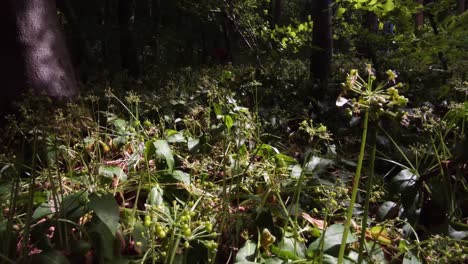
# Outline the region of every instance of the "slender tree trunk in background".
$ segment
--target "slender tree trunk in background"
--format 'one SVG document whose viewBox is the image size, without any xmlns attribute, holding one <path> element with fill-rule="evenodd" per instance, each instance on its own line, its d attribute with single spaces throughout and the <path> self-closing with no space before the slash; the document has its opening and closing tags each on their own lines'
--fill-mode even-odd
<svg viewBox="0 0 468 264">
<path fill-rule="evenodd" d="M 152 10 L 151 14 L 152 18 L 152 23 L 154 35 L 153 44 L 153 49 L 155 61 L 157 63 L 159 63 L 160 57 L 160 40 L 161 20 L 162 22 L 161 15 L 161 4 L 160 0 L 152 0 Z"/>
<path fill-rule="evenodd" d="M 466 0 L 458 0 L 458 2 L 457 13 L 460 14 L 464 13 L 466 9 Z"/>
<path fill-rule="evenodd" d="M 0 52 L 0 78 L 2 82 L 2 98 L 0 104 L 1 111 L 6 110 L 11 100 L 18 99 L 24 89 L 31 89 L 36 92 L 45 94 L 53 98 L 74 98 L 78 93 L 78 88 L 73 68 L 58 18 L 54 0 L 6 0 L 0 9 L 0 19 L 2 30 L 2 41 L 5 46 Z"/>
<path fill-rule="evenodd" d="M 119 0 L 118 13 L 119 24 L 120 34 L 120 54 L 121 64 L 122 68 L 128 70 L 129 75 L 135 79 L 139 79 L 141 72 L 138 50 L 135 35 L 135 2 L 132 0 Z"/>
<path fill-rule="evenodd" d="M 57 7 L 63 12 L 72 31 L 71 35 L 72 35 L 70 42 L 71 46 L 70 48 L 72 60 L 75 65 L 75 67 L 78 71 L 81 81 L 86 82 L 89 74 L 89 69 L 97 63 L 93 55 L 89 44 L 87 38 L 85 34 L 80 26 L 79 19 L 74 7 L 70 0 L 56 0 Z"/>
<path fill-rule="evenodd" d="M 273 29 L 275 26 L 280 24 L 281 15 L 282 13 L 283 1 L 281 0 L 276 0 L 272 1 L 272 18 L 271 25 Z"/>
<path fill-rule="evenodd" d="M 311 78 L 319 80 L 323 87 L 327 87 L 331 69 L 332 52 L 333 48 L 332 39 L 332 30 L 331 21 L 332 17 L 331 8 L 332 0 L 314 0 L 312 7 L 312 19 L 314 23 L 312 35 L 312 49 L 310 67 Z"/>
<path fill-rule="evenodd" d="M 417 33 L 423 26 L 424 24 L 424 14 L 422 10 L 420 12 L 415 15 L 415 25 Z M 416 0 L 416 2 L 422 6 L 424 5 L 424 0 Z"/>
<path fill-rule="evenodd" d="M 226 52 L 226 58 L 220 58 L 221 62 L 224 60 L 228 60 L 223 62 L 228 62 L 233 62 L 232 42 L 232 41 L 229 28 L 229 19 L 226 13 L 227 12 L 222 12 L 223 15 L 222 20 L 222 26 L 224 39 Z"/>
</svg>

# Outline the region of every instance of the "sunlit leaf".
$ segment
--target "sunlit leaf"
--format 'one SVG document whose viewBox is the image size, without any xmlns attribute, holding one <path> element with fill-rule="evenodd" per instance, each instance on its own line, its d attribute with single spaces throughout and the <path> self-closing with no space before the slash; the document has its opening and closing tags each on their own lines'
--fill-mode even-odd
<svg viewBox="0 0 468 264">
<path fill-rule="evenodd" d="M 100 166 L 98 170 L 98 174 L 103 176 L 107 178 L 114 179 L 114 177 L 115 177 L 120 180 L 123 181 L 127 180 L 127 175 L 123 170 L 123 169 L 117 166 L 106 166 L 102 165 L 104 166 Z"/>
<path fill-rule="evenodd" d="M 346 104 L 349 100 L 341 96 L 339 96 L 336 101 L 336 106 L 341 107 Z"/>
<path fill-rule="evenodd" d="M 157 140 L 153 142 L 154 148 L 155 146 L 156 155 L 160 157 L 164 157 L 168 168 L 168 171 L 171 172 L 173 171 L 175 161 L 173 156 L 172 151 L 167 141 L 163 140 Z"/>
<path fill-rule="evenodd" d="M 163 190 L 158 186 L 156 186 L 152 188 L 148 196 L 147 201 L 146 203 L 150 205 L 154 205 L 158 206 L 162 204 L 163 202 Z"/>
<path fill-rule="evenodd" d="M 235 263 L 239 264 L 242 263 L 252 263 L 251 261 L 255 259 L 257 244 L 251 241 L 252 240 L 247 240 L 244 245 L 240 248 L 236 255 L 234 264 Z"/>
<path fill-rule="evenodd" d="M 342 224 L 335 224 L 327 228 L 323 234 L 324 238 L 323 239 L 323 243 L 322 247 L 323 251 L 327 251 L 337 246 L 341 245 L 342 238 L 345 226 Z M 307 250 L 308 255 L 310 256 L 314 255 L 314 252 L 318 251 L 322 238 L 319 238 L 309 245 L 309 247 Z M 357 237 L 353 233 L 349 233 L 347 237 L 346 243 L 352 243 L 357 241 Z"/>
</svg>

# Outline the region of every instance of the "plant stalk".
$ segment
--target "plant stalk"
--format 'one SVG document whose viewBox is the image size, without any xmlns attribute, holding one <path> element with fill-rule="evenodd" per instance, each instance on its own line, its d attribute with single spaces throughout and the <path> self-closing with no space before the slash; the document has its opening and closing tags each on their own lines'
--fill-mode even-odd
<svg viewBox="0 0 468 264">
<path fill-rule="evenodd" d="M 363 253 L 365 245 L 365 237 L 367 226 L 368 217 L 370 200 L 373 182 L 376 151 L 376 131 L 375 126 L 371 125 L 370 133 L 371 148 L 372 146 L 371 152 L 369 170 L 369 176 L 366 187 L 366 195 L 364 212 L 362 221 L 361 234 L 359 244 L 359 249 L 358 264 L 361 264 L 363 259 Z"/>
<path fill-rule="evenodd" d="M 366 110 L 364 117 L 363 130 L 361 139 L 361 143 L 360 152 L 357 165 L 356 174 L 354 178 L 351 199 L 347 213 L 345 226 L 339 252 L 338 260 L 338 264 L 342 264 L 343 262 L 347 239 L 350 225 L 353 213 L 354 206 L 357 194 L 362 167 L 364 156 L 367 137 L 369 114 Z"/>
</svg>

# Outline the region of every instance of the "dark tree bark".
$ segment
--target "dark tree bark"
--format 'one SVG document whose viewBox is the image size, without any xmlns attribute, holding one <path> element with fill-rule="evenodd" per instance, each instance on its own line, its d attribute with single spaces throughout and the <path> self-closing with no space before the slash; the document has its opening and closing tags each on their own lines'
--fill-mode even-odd
<svg viewBox="0 0 468 264">
<path fill-rule="evenodd" d="M 25 89 L 31 89 L 36 92 L 45 94 L 53 98 L 72 98 L 79 94 L 74 72 L 56 11 L 55 0 L 7 0 L 0 9 L 0 23 L 4 48 L 0 49 L 0 78 L 2 82 L 2 95 L 0 103 L 0 114 L 7 110 L 12 100 L 17 100 Z"/>
<path fill-rule="evenodd" d="M 160 57 L 160 34 L 162 18 L 161 13 L 161 4 L 160 0 L 152 0 L 151 5 L 151 13 L 153 32 L 154 35 L 153 40 L 153 45 L 154 58 L 156 63 L 159 63 Z"/>
<path fill-rule="evenodd" d="M 458 2 L 457 13 L 460 14 L 464 13 L 466 9 L 466 0 L 458 0 Z"/>
<path fill-rule="evenodd" d="M 423 27 L 424 23 L 424 15 L 423 10 L 415 15 L 415 23 L 416 31 L 417 31 Z M 424 5 L 424 0 L 416 0 L 417 3 L 421 5 Z"/>
<path fill-rule="evenodd" d="M 282 13 L 283 1 L 281 0 L 273 0 L 275 1 L 271 1 L 271 8 L 272 12 L 271 21 L 271 27 L 274 28 L 275 26 L 280 24 L 281 15 Z"/>
<path fill-rule="evenodd" d="M 332 30 L 331 21 L 332 17 L 331 8 L 332 0 L 315 0 L 312 6 L 312 19 L 314 23 L 312 35 L 312 50 L 310 66 L 311 78 L 314 78 L 318 80 L 326 87 L 328 83 L 328 79 L 331 71 L 331 63 L 333 46 L 332 41 Z"/>
<path fill-rule="evenodd" d="M 81 81 L 86 82 L 88 78 L 89 71 L 97 62 L 93 55 L 91 48 L 86 35 L 80 25 L 79 18 L 76 11 L 75 5 L 69 0 L 56 0 L 57 8 L 62 11 L 66 18 L 70 28 L 71 32 L 71 36 L 69 40 L 71 57 L 76 69 L 77 69 L 78 77 Z"/>
<path fill-rule="evenodd" d="M 135 4 L 134 0 L 119 0 L 118 13 L 120 33 L 120 54 L 121 64 L 122 68 L 128 70 L 130 76 L 137 80 L 140 76 L 141 72 L 141 67 L 139 58 L 139 54 L 135 34 Z"/>
<path fill-rule="evenodd" d="M 222 12 L 222 23 L 223 35 L 225 44 L 226 54 L 225 62 L 232 62 L 233 60 L 232 44 L 232 40 L 229 28 L 229 20 L 226 12 Z M 220 57 L 221 63 L 223 59 L 223 58 Z"/>
</svg>

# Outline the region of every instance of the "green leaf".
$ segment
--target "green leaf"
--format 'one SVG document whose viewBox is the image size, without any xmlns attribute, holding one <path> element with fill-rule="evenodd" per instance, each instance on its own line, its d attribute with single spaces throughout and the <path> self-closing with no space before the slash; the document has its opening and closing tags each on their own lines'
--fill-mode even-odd
<svg viewBox="0 0 468 264">
<path fill-rule="evenodd" d="M 413 186 L 415 184 L 417 177 L 415 173 L 414 173 L 409 169 L 404 169 L 391 179 L 391 187 L 394 191 L 399 192 L 401 192 L 409 187 Z"/>
<path fill-rule="evenodd" d="M 193 139 L 188 141 L 187 144 L 188 149 L 190 152 L 194 152 L 195 150 L 199 149 L 199 146 L 200 140 L 198 137 L 197 139 Z"/>
<path fill-rule="evenodd" d="M 391 215 L 392 210 L 396 210 L 397 208 L 397 204 L 394 202 L 390 201 L 386 201 L 380 206 L 377 212 L 378 219 L 383 220 L 384 220 L 388 217 L 387 216 Z"/>
<path fill-rule="evenodd" d="M 234 124 L 234 122 L 231 116 L 229 115 L 225 115 L 223 118 L 224 123 L 226 126 L 228 130 L 230 130 Z"/>
<path fill-rule="evenodd" d="M 170 143 L 177 143 L 186 142 L 186 140 L 182 133 L 178 132 L 179 131 L 169 129 L 169 130 L 166 131 L 166 140 Z"/>
<path fill-rule="evenodd" d="M 168 168 L 168 171 L 171 172 L 173 171 L 175 161 L 173 156 L 172 151 L 167 141 L 163 140 L 157 140 L 153 142 L 153 144 L 156 150 L 156 155 L 160 157 L 164 157 Z"/>
<path fill-rule="evenodd" d="M 154 205 L 158 206 L 162 204 L 163 202 L 163 190 L 158 186 L 156 186 L 152 188 L 148 196 L 147 201 L 146 203 L 150 205 Z"/>
<path fill-rule="evenodd" d="M 324 236 L 323 241 L 323 251 L 325 252 L 337 246 L 341 245 L 342 238 L 345 226 L 342 224 L 334 224 L 327 228 L 322 236 Z M 307 253 L 309 256 L 313 256 L 315 252 L 319 251 L 319 248 L 322 238 L 323 237 L 319 238 L 309 245 L 309 248 L 307 249 Z M 353 234 L 349 233 L 347 237 L 347 244 L 357 241 L 357 237 Z"/>
<path fill-rule="evenodd" d="M 345 13 L 347 9 L 342 7 L 338 8 L 335 14 L 336 17 L 340 17 Z"/>
<path fill-rule="evenodd" d="M 277 246 L 272 245 L 271 248 L 273 253 L 279 256 L 279 257 L 291 260 L 305 259 L 306 246 L 302 243 L 298 241 L 290 234 L 286 233 L 283 237 L 283 239 L 279 242 Z"/>
<path fill-rule="evenodd" d="M 96 194 L 92 194 L 90 197 L 90 201 L 88 205 L 91 210 L 93 210 L 96 215 L 107 227 L 111 234 L 115 235 L 115 233 L 118 227 L 120 218 L 119 213 L 119 207 L 114 198 L 112 194 L 108 193 L 100 196 Z"/>
<path fill-rule="evenodd" d="M 164 158 L 165 161 L 169 172 L 173 171 L 175 161 L 173 156 L 172 151 L 167 141 L 163 140 L 158 140 L 154 141 L 150 140 L 145 143 L 145 156 L 148 160 L 149 159 L 154 156 L 158 157 L 159 158 Z"/>
<path fill-rule="evenodd" d="M 184 184 L 189 185 L 190 185 L 190 174 L 184 172 L 179 170 L 174 170 L 172 173 L 172 177 L 177 180 L 184 183 Z"/>
<path fill-rule="evenodd" d="M 98 170 L 98 174 L 107 178 L 114 179 L 114 177 L 116 177 L 121 181 L 125 181 L 127 180 L 127 176 L 125 172 L 120 167 L 116 166 L 109 166 L 101 165 Z"/>
<path fill-rule="evenodd" d="M 255 258 L 256 254 L 257 244 L 251 241 L 252 240 L 247 240 L 244 245 L 240 248 L 236 255 L 234 264 L 235 263 L 239 264 L 242 263 L 254 263 L 252 262 Z"/>
<path fill-rule="evenodd" d="M 422 262 L 415 256 L 410 252 L 407 252 L 405 255 L 403 260 L 403 264 L 421 264 Z"/>
<path fill-rule="evenodd" d="M 36 220 L 37 219 L 50 215 L 53 213 L 51 209 L 51 208 L 50 204 L 46 203 L 42 203 L 39 207 L 36 208 L 32 216 L 32 219 Z"/>
<path fill-rule="evenodd" d="M 383 6 L 384 12 L 387 13 L 391 11 L 395 8 L 395 4 L 393 0 L 388 0 Z"/>
</svg>

